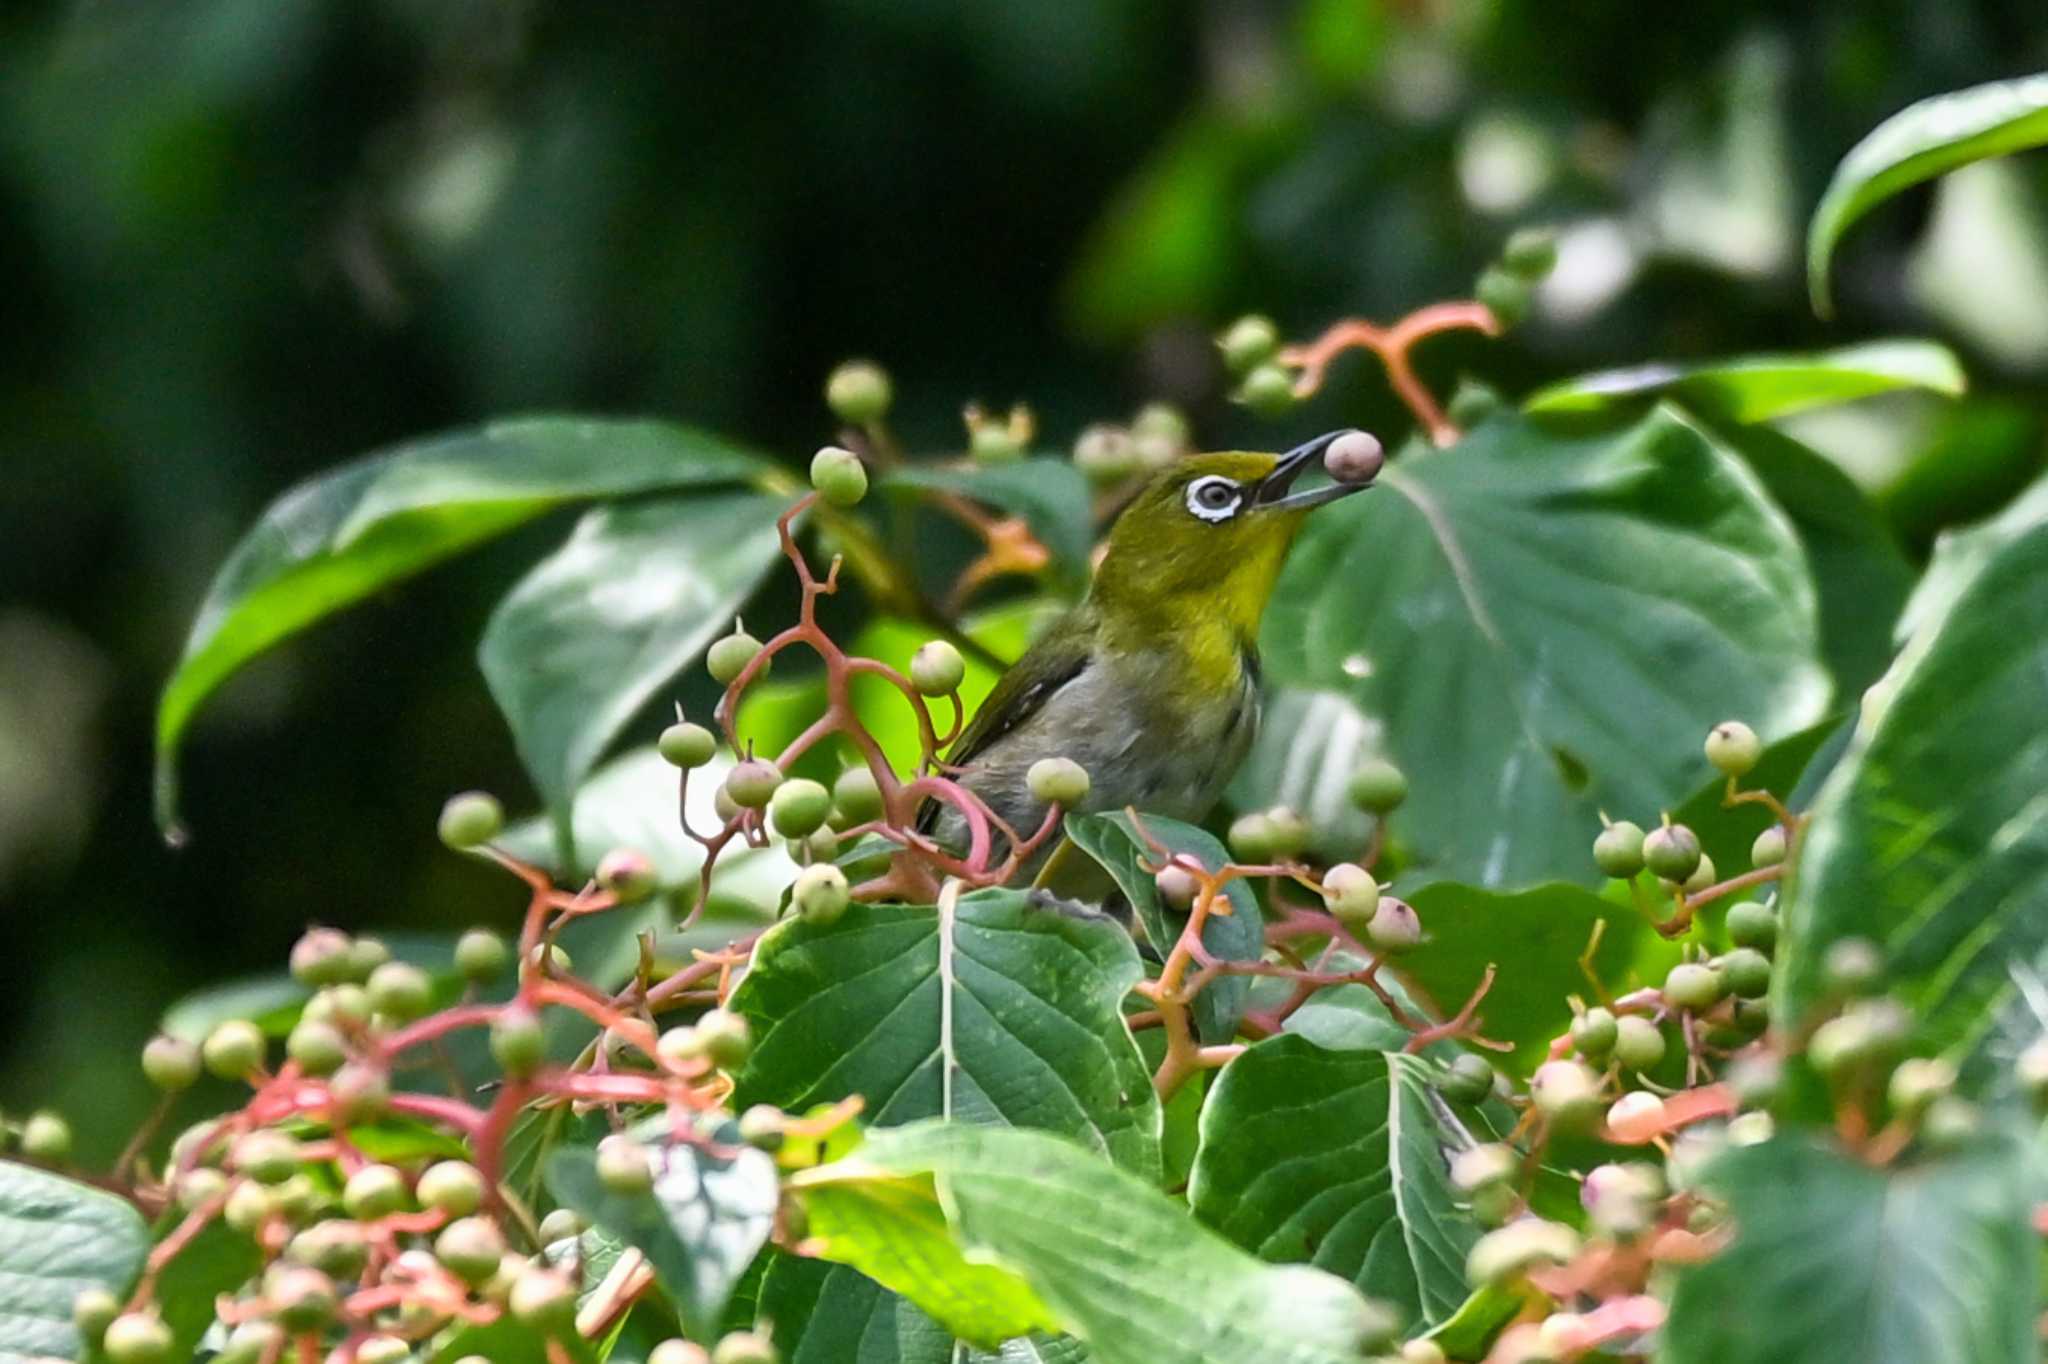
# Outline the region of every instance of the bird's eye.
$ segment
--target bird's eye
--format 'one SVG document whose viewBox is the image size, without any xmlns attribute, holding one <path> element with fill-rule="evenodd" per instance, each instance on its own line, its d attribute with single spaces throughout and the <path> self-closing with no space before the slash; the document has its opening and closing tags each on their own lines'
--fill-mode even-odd
<svg viewBox="0 0 2048 1364">
<path fill-rule="evenodd" d="M 1197 480 L 1188 486 L 1186 497 L 1187 505 L 1191 513 L 1204 520 L 1214 522 L 1229 518 L 1237 510 L 1241 496 L 1239 485 L 1233 480 L 1218 475 Z"/>
</svg>

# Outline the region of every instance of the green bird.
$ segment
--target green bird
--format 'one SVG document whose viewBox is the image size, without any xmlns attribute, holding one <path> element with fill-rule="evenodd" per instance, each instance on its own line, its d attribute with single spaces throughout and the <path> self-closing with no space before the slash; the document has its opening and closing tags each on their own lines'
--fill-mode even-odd
<svg viewBox="0 0 2048 1364">
<path fill-rule="evenodd" d="M 1254 741 L 1260 713 L 1257 632 L 1289 549 L 1311 510 L 1369 486 L 1381 462 L 1379 442 L 1365 433 L 1341 429 L 1285 453 L 1222 452 L 1185 457 L 1147 483 L 1116 519 L 1087 597 L 1057 622 L 1004 674 L 946 757 L 957 778 L 1021 834 L 1039 826 L 1048 806 L 1032 793 L 1026 774 L 1041 759 L 1063 757 L 1082 765 L 1090 779 L 1081 812 L 1130 807 L 1179 819 L 1199 820 L 1210 812 Z M 967 822 L 954 806 L 933 801 L 920 812 L 919 828 L 952 848 L 967 846 Z M 1025 867 L 1042 885 L 1071 895 L 1079 889 L 1048 863 L 1051 841 Z M 1344 480 L 1302 492 L 1292 490 L 1301 473 L 1321 461 Z"/>
</svg>

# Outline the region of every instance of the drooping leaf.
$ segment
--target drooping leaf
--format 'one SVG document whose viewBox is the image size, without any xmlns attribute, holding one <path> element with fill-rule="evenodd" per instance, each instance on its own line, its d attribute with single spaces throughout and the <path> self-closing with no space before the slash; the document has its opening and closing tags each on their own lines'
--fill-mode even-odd
<svg viewBox="0 0 2048 1364">
<path fill-rule="evenodd" d="M 1937 1360 L 2014 1364 L 2035 1360 L 2039 1246 L 2028 1222 L 2032 1200 L 2018 1160 L 2009 1152 L 1988 1150 L 1890 1169 L 1874 1168 L 1794 1134 L 1758 1146 L 1731 1148 L 1709 1169 L 1709 1185 L 1728 1200 L 1737 1235 L 1722 1253 L 1679 1272 L 1659 1356 L 1676 1364 L 1919 1364 Z"/>
<path fill-rule="evenodd" d="M 1944 531 L 1936 541 L 1931 561 L 1897 619 L 1896 640 L 1902 645 L 1926 629 L 1936 626 L 1954 610 L 1957 600 L 1993 556 L 2013 540 L 2048 524 L 2048 476 L 2037 480 L 1997 514 L 1971 526 Z"/>
<path fill-rule="evenodd" d="M 769 468 L 762 460 L 703 432 L 659 422 L 536 417 L 503 421 L 401 445 L 363 458 L 298 486 L 274 502 L 218 572 L 158 706 L 156 730 L 156 817 L 167 833 L 177 826 L 177 748 L 194 712 L 222 682 L 255 656 L 331 613 L 567 502 L 677 487 L 742 482 Z"/>
<path fill-rule="evenodd" d="M 765 935 L 731 1003 L 755 1026 L 756 1044 L 734 1094 L 737 1107 L 766 1102 L 793 1111 L 856 1094 L 864 1096 L 868 1121 L 887 1125 L 938 1116 L 1059 1131 L 1153 1181 L 1160 1173 L 1158 1101 L 1119 1008 L 1142 971 L 1129 937 L 1112 920 L 1083 918 L 1034 905 L 1020 891 L 992 890 L 961 896 L 950 913 L 919 906 L 856 905 L 829 927 L 789 919 Z"/>
<path fill-rule="evenodd" d="M 703 491 L 592 509 L 561 548 L 533 568 L 495 608 L 479 645 L 479 663 L 546 806 L 566 830 L 572 795 L 610 742 L 659 690 L 716 637 L 730 630 L 733 616 L 780 555 L 776 521 L 788 507 L 784 499 L 744 491 Z"/>
<path fill-rule="evenodd" d="M 1969 1039 L 1985 1028 L 2012 985 L 2011 966 L 2034 961 L 2048 944 L 2048 800 L 2048 738 L 2040 723 L 2048 709 L 2048 531 L 2047 525 L 2020 534 L 1991 553 L 1945 615 L 1919 635 L 1878 688 L 1889 697 L 1865 708 L 1856 742 L 1817 796 L 1790 896 L 1773 995 L 1773 1016 L 1795 1026 L 1825 998 L 1822 964 L 1829 944 L 1851 935 L 1874 939 L 1886 957 L 1888 982 L 1905 993 L 1929 1030 L 1947 1042 Z"/>
<path fill-rule="evenodd" d="M 1306 1265 L 1264 1265 L 1201 1225 L 1166 1195 L 1067 1140 L 1041 1132 L 934 1122 L 876 1133 L 847 1160 L 791 1177 L 799 1189 L 818 1182 L 933 1180 L 946 1225 L 968 1257 L 1018 1273 L 1099 1364 L 1238 1364 L 1253 1359 L 1279 1364 L 1355 1364 L 1365 1305 L 1351 1285 Z"/>
<path fill-rule="evenodd" d="M 0 1364 L 29 1364 L 33 1361 L 79 1358 L 80 1341 L 72 1322 L 73 1301 L 81 1291 L 98 1286 L 122 1298 L 129 1291 L 149 1249 L 148 1229 L 133 1206 L 111 1194 L 27 1165 L 0 1160 Z"/>
<path fill-rule="evenodd" d="M 1467 1298 L 1465 1256 L 1481 1231 L 1449 1184 L 1447 1154 L 1471 1142 L 1428 1088 L 1429 1063 L 1415 1056 L 1374 1051 L 1328 1051 L 1299 1036 L 1280 1036 L 1256 1044 L 1225 1067 L 1202 1114 L 1202 1142 L 1187 1196 L 1196 1217 L 1268 1262 L 1312 1263 L 1401 1308 L 1407 1333 L 1447 1320 Z"/>
<path fill-rule="evenodd" d="M 1202 829 L 1177 820 L 1141 814 L 1142 832 L 1125 811 L 1070 816 L 1065 823 L 1066 836 L 1108 871 L 1133 908 L 1155 948 L 1164 956 L 1176 941 L 1188 917 L 1161 904 L 1153 874 L 1145 871 L 1140 863 L 1161 860 L 1144 836 L 1148 835 L 1173 852 L 1190 854 L 1213 871 L 1230 860 L 1224 846 Z M 1264 950 L 1264 929 L 1259 907 L 1247 883 L 1238 879 L 1225 885 L 1229 914 L 1210 913 L 1203 926 L 1203 946 L 1221 960 L 1256 961 Z M 1193 1011 L 1198 1033 L 1204 1041 L 1223 1042 L 1234 1036 L 1249 986 L 1248 976 L 1215 978 L 1195 999 Z"/>
<path fill-rule="evenodd" d="M 908 464 L 890 471 L 881 486 L 930 489 L 965 496 L 1023 518 L 1041 543 L 1052 552 L 1061 576 L 1069 585 L 1085 584 L 1092 545 L 1091 494 L 1085 477 L 1071 461 L 1052 455 L 1005 463 L 952 465 Z"/>
<path fill-rule="evenodd" d="M 727 1155 L 683 1143 L 650 1143 L 647 1148 L 656 1173 L 652 1196 L 619 1195 L 606 1189 L 597 1174 L 595 1149 L 581 1146 L 557 1149 L 547 1161 L 547 1183 L 554 1196 L 610 1235 L 644 1252 L 664 1291 L 695 1339 L 714 1338 L 729 1294 L 770 1235 L 780 1183 L 773 1159 L 726 1133 L 720 1143 Z"/>
<path fill-rule="evenodd" d="M 1795 534 L 1743 465 L 1670 410 L 1660 408 L 1627 428 L 1591 437 L 1559 437 L 1514 417 L 1489 421 L 1447 452 L 1414 451 L 1380 476 L 1380 490 L 1318 510 L 1308 521 L 1268 611 L 1262 640 L 1270 678 L 1283 686 L 1342 695 L 1385 725 L 1385 749 L 1411 774 L 1412 794 L 1391 822 L 1418 875 L 1507 889 L 1557 877 L 1592 879 L 1585 851 L 1600 810 L 1654 812 L 1680 799 L 1698 779 L 1698 737 L 1727 716 L 1740 715 L 1772 739 L 1819 719 L 1827 697 L 1813 590 Z"/>
<path fill-rule="evenodd" d="M 1854 146 L 1838 165 L 1809 223 L 1807 246 L 1808 283 L 1814 307 L 1824 317 L 1832 311 L 1829 278 L 1834 250 L 1849 227 L 1876 205 L 1910 187 L 1970 163 L 2048 144 L 2048 76 L 2035 76 L 1992 82 L 1922 100 L 1886 119 Z"/>
<path fill-rule="evenodd" d="M 1524 409 L 1538 415 L 1585 414 L 1668 395 L 1704 415 L 1742 423 L 1765 422 L 1798 412 L 1891 392 L 1916 389 L 1956 396 L 1964 391 L 1967 381 L 1958 358 L 1947 347 L 1926 340 L 1894 339 L 1811 353 L 1751 355 L 1686 363 L 1654 363 L 1581 376 L 1547 386 L 1525 399 Z"/>
</svg>

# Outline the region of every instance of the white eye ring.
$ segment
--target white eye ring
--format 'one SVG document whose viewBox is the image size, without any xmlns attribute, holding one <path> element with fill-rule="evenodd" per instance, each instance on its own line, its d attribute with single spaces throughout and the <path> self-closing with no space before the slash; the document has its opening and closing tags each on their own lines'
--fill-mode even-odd
<svg viewBox="0 0 2048 1364">
<path fill-rule="evenodd" d="M 1187 487 L 1185 497 L 1187 509 L 1196 517 L 1210 523 L 1218 523 L 1232 518 L 1238 512 L 1241 502 L 1241 488 L 1236 481 L 1222 475 L 1211 475 L 1193 481 Z"/>
</svg>

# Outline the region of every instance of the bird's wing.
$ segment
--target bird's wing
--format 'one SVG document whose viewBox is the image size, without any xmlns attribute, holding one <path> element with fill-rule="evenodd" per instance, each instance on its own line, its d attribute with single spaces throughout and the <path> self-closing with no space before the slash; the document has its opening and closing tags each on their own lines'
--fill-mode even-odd
<svg viewBox="0 0 2048 1364">
<path fill-rule="evenodd" d="M 1054 694 L 1080 676 L 1090 664 L 1091 653 L 1086 633 L 1058 631 L 1043 638 L 1001 677 L 947 755 L 946 761 L 953 766 L 969 765 L 994 742 L 1014 730 L 1039 711 Z M 938 817 L 940 803 L 928 800 L 919 811 L 916 828 L 929 834 Z"/>
</svg>

